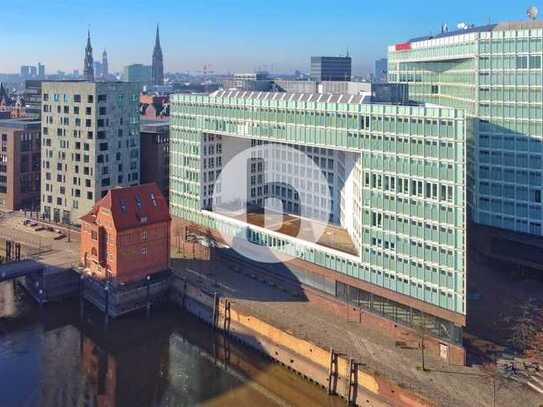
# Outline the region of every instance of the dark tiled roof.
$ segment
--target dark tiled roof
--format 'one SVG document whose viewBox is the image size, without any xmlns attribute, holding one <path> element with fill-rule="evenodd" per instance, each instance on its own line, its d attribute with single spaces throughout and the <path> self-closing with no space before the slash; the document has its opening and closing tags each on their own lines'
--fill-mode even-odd
<svg viewBox="0 0 543 407">
<path fill-rule="evenodd" d="M 168 204 L 155 183 L 150 183 L 131 187 L 119 188 L 115 188 L 109 191 L 106 196 L 96 203 L 89 213 L 83 216 L 80 220 L 90 223 L 95 223 L 97 215 L 101 207 L 110 210 L 116 230 L 121 231 L 146 225 L 170 221 L 171 219 L 168 208 Z"/>
</svg>

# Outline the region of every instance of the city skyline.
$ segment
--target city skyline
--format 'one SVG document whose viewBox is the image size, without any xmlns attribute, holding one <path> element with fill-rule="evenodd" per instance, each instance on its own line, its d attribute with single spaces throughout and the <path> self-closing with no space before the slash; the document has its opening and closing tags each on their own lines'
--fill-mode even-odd
<svg viewBox="0 0 543 407">
<path fill-rule="evenodd" d="M 398 1 L 389 1 L 378 9 L 369 9 L 354 1 L 343 1 L 342 7 L 328 8 L 326 13 L 322 13 L 323 2 L 300 1 L 283 8 L 282 1 L 252 9 L 246 0 L 228 1 L 218 0 L 201 4 L 181 4 L 166 1 L 161 9 L 152 8 L 143 2 L 129 2 L 123 0 L 110 4 L 100 0 L 90 8 L 82 1 L 67 3 L 60 1 L 5 5 L 3 10 L 4 18 L 13 26 L 25 24 L 29 30 L 8 30 L 7 26 L 0 27 L 0 34 L 11 39 L 4 50 L 12 57 L 0 63 L 0 73 L 17 73 L 21 65 L 44 63 L 48 72 L 82 70 L 83 45 L 90 27 L 96 60 L 103 50 L 107 48 L 110 59 L 110 72 L 120 72 L 124 66 L 136 63 L 151 64 L 156 25 L 160 23 L 165 72 L 201 71 L 205 64 L 211 72 L 252 72 L 262 68 L 276 72 L 308 71 L 310 55 L 340 56 L 349 51 L 353 59 L 353 74 L 364 74 L 373 71 L 373 61 L 386 56 L 386 46 L 421 34 L 438 33 L 444 23 L 452 29 L 461 21 L 478 25 L 505 20 L 525 20 L 525 5 L 492 5 L 492 14 L 487 2 L 469 2 L 462 0 L 450 5 L 439 5 L 429 8 L 421 1 L 412 2 L 410 9 L 417 9 L 417 19 L 405 18 L 405 7 Z M 57 17 L 64 24 L 56 29 L 39 17 L 46 12 Z M 118 18 L 120 12 L 126 18 Z"/>
</svg>

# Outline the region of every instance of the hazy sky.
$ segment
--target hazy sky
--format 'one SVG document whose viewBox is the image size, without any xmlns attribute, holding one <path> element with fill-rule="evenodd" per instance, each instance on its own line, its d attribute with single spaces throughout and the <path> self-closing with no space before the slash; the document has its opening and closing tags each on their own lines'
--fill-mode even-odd
<svg viewBox="0 0 543 407">
<path fill-rule="evenodd" d="M 160 23 L 162 45 L 166 71 L 198 71 L 205 63 L 218 72 L 251 72 L 259 68 L 283 72 L 299 69 L 307 71 L 310 55 L 340 55 L 350 48 L 355 72 L 367 72 L 375 59 L 386 55 L 386 46 L 416 36 L 439 32 L 442 23 L 447 23 L 451 28 L 461 21 L 478 24 L 508 20 L 524 20 L 526 10 L 530 3 L 500 0 L 488 1 L 466 0 L 445 1 L 413 0 L 267 0 L 202 0 L 198 1 L 180 0 L 8 0 L 3 0 L 0 9 L 0 73 L 19 72 L 19 65 L 45 63 L 47 72 L 81 70 L 87 29 L 90 24 L 95 59 L 99 58 L 104 48 L 108 50 L 110 70 L 119 72 L 124 65 L 135 63 L 150 64 L 156 23 Z M 543 11 L 543 1 L 534 3 Z"/>
</svg>

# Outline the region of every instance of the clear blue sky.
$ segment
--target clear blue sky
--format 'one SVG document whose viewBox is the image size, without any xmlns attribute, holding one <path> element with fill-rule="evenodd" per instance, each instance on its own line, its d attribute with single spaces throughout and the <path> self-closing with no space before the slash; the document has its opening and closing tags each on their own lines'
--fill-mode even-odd
<svg viewBox="0 0 543 407">
<path fill-rule="evenodd" d="M 166 71 L 201 70 L 205 63 L 218 72 L 237 71 L 251 72 L 260 67 L 270 68 L 273 63 L 274 71 L 307 70 L 310 55 L 340 55 L 350 48 L 354 72 L 367 72 L 374 60 L 386 55 L 386 46 L 416 36 L 439 32 L 442 22 L 452 27 L 461 21 L 478 24 L 508 20 L 522 20 L 530 3 L 500 0 L 489 1 L 467 0 L 444 1 L 414 0 L 268 0 L 41 0 L 3 0 L 0 9 L 0 72 L 18 72 L 20 65 L 44 62 L 48 71 L 81 69 L 87 28 L 90 24 L 95 60 L 105 47 L 108 51 L 111 70 L 120 71 L 124 65 L 132 63 L 150 63 L 156 22 L 160 24 Z M 534 2 L 542 10 L 543 3 Z"/>
</svg>

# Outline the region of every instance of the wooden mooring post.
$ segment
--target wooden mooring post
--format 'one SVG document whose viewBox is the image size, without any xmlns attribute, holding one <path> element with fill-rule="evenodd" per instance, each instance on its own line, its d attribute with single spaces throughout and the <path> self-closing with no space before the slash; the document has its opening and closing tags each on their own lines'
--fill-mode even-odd
<svg viewBox="0 0 543 407">
<path fill-rule="evenodd" d="M 104 290 L 105 290 L 105 307 L 104 324 L 107 329 L 109 322 L 109 294 L 109 282 L 106 282 Z"/>
<path fill-rule="evenodd" d="M 214 292 L 213 306 L 213 310 L 212 325 L 213 329 L 216 329 L 218 324 L 219 310 L 219 294 L 216 292 Z"/>
<path fill-rule="evenodd" d="M 349 361 L 349 384 L 347 402 L 348 400 L 348 405 L 352 406 L 356 405 L 357 394 L 358 388 L 358 363 L 351 358 Z"/>
<path fill-rule="evenodd" d="M 147 275 L 146 278 L 146 317 L 149 318 L 151 312 L 151 308 L 150 289 L 150 275 Z"/>
<path fill-rule="evenodd" d="M 85 299 L 84 301 L 85 279 L 85 277 L 82 273 L 80 276 L 80 290 L 79 294 L 80 298 L 80 319 L 83 320 L 84 318 L 84 309 L 85 311 L 84 304 Z"/>
<path fill-rule="evenodd" d="M 338 369 L 338 354 L 332 348 L 330 351 L 330 365 L 329 369 L 328 388 L 328 395 L 337 395 Z"/>
</svg>

